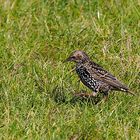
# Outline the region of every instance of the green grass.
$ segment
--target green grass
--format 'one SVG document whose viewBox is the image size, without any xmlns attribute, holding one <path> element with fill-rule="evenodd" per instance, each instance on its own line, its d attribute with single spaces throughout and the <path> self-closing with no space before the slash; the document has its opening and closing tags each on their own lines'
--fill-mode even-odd
<svg viewBox="0 0 140 140">
<path fill-rule="evenodd" d="M 1 0 L 0 3 L 0 76 L 0 139 L 39 139 L 62 140 L 78 139 L 109 140 L 113 139 L 120 140 L 136 140 L 140 139 L 140 0 L 112 0 L 108 1 L 98 0 L 91 0 L 87 1 L 77 0 L 56 0 L 45 1 L 33 0 L 29 1 L 25 0 Z M 74 64 L 64 64 L 62 61 L 67 58 L 72 51 L 80 49 L 86 51 L 94 61 L 98 63 L 115 75 L 131 89 L 137 96 L 133 97 L 125 93 L 117 92 L 111 92 L 110 97 L 108 102 L 97 105 L 92 104 L 92 102 L 80 101 L 74 103 L 68 102 L 73 98 L 73 94 L 82 90 L 89 90 L 77 82 L 78 78 L 75 73 L 69 73 Z"/>
</svg>

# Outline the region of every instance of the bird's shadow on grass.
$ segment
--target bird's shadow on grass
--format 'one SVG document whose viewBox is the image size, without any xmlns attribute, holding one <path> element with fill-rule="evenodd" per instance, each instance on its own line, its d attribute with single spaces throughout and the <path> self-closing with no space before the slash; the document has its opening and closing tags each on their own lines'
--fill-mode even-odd
<svg viewBox="0 0 140 140">
<path fill-rule="evenodd" d="M 77 96 L 77 94 L 79 94 L 79 92 L 77 93 L 78 92 L 76 92 L 72 94 L 70 100 L 68 97 L 66 93 L 66 90 L 62 87 L 56 86 L 53 90 L 50 97 L 57 103 L 60 104 L 69 104 L 74 105 L 78 103 L 80 104 L 84 104 L 85 102 L 85 104 L 94 105 L 101 101 L 101 97 L 100 96 L 94 97 L 87 97 Z M 80 92 L 80 93 L 84 93 L 86 91 L 84 91 Z"/>
</svg>

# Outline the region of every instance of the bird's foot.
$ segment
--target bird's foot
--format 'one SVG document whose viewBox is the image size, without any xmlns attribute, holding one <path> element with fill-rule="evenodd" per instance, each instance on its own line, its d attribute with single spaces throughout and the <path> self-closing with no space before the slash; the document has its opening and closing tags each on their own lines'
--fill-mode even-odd
<svg viewBox="0 0 140 140">
<path fill-rule="evenodd" d="M 104 95 L 103 99 L 105 103 L 107 100 L 108 102 L 108 95 Z"/>
</svg>

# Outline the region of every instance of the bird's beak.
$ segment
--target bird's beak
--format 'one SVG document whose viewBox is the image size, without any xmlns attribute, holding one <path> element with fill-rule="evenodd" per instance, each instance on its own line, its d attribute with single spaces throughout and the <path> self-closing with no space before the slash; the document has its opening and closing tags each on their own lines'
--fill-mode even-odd
<svg viewBox="0 0 140 140">
<path fill-rule="evenodd" d="M 63 61 L 64 63 L 67 62 L 72 61 L 72 57 L 68 57 L 67 59 Z"/>
</svg>

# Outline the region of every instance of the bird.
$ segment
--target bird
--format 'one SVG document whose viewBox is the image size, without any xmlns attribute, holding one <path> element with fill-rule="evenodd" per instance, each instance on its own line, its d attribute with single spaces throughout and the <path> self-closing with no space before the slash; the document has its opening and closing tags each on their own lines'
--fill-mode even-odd
<svg viewBox="0 0 140 140">
<path fill-rule="evenodd" d="M 134 93 L 130 91 L 128 87 L 117 79 L 116 77 L 106 70 L 101 66 L 95 62 L 90 59 L 90 58 L 84 51 L 80 50 L 77 50 L 73 52 L 70 55 L 64 62 L 75 62 L 76 64 L 75 68 L 76 72 L 77 73 L 79 77 L 81 82 L 90 89 L 92 90 L 92 94 L 82 93 L 83 94 L 78 94 L 78 96 L 90 97 L 92 96 L 96 97 L 98 94 L 99 93 L 103 93 L 103 96 L 106 101 L 108 98 L 109 92 L 114 90 L 129 93 L 133 95 L 135 95 Z"/>
</svg>

